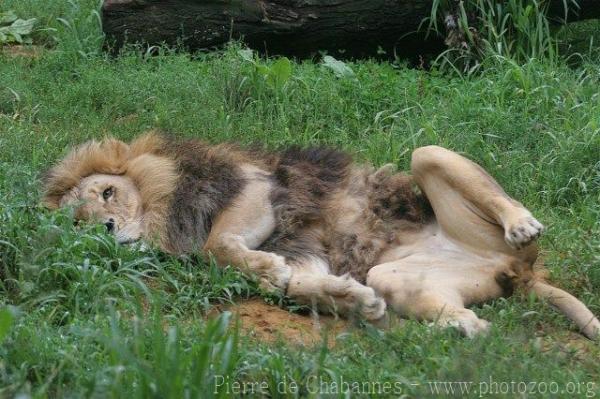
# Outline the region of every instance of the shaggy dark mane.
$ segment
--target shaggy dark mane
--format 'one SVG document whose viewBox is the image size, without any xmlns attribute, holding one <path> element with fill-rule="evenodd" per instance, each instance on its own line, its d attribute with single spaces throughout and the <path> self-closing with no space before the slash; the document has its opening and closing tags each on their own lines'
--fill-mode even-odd
<svg viewBox="0 0 600 399">
<path fill-rule="evenodd" d="M 238 160 L 232 153 L 232 148 L 227 146 L 212 146 L 203 142 L 194 140 L 184 141 L 171 140 L 164 152 L 176 161 L 179 179 L 172 197 L 168 219 L 167 236 L 173 253 L 183 253 L 202 249 L 211 229 L 213 221 L 220 211 L 229 205 L 234 198 L 240 193 L 245 184 Z"/>
</svg>

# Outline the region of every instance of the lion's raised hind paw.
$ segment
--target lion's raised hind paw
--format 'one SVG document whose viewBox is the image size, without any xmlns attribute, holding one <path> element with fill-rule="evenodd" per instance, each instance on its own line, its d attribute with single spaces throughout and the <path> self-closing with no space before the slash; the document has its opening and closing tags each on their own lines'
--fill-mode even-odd
<svg viewBox="0 0 600 399">
<path fill-rule="evenodd" d="M 544 226 L 532 216 L 530 214 L 519 218 L 505 227 L 505 240 L 509 246 L 516 249 L 520 249 L 528 245 L 538 238 L 544 230 Z"/>
</svg>

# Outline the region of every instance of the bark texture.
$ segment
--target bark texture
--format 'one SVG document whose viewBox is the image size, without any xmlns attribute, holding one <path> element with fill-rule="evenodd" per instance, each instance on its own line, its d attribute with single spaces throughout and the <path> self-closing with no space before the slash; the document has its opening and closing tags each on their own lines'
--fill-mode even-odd
<svg viewBox="0 0 600 399">
<path fill-rule="evenodd" d="M 110 45 L 117 49 L 127 42 L 139 42 L 152 45 L 163 43 L 171 44 L 181 43 L 193 50 L 218 47 L 233 39 L 241 39 L 252 48 L 266 53 L 302 57 L 307 57 L 324 50 L 333 55 L 346 58 L 378 55 L 383 50 L 389 55 L 395 53 L 405 56 L 434 52 L 443 48 L 443 39 L 431 37 L 427 39 L 423 33 L 416 33 L 422 20 L 429 15 L 433 0 L 105 0 L 102 9 L 103 27 Z M 570 13 L 569 19 L 600 18 L 600 0 L 579 0 L 580 10 Z M 564 17 L 563 0 L 552 0 L 552 14 L 558 18 Z"/>
<path fill-rule="evenodd" d="M 108 41 L 118 49 L 126 42 L 142 42 L 148 44 L 168 43 L 173 44 L 180 42 L 190 49 L 203 49 L 221 46 L 231 39 L 241 39 L 252 48 L 266 53 L 302 57 L 310 56 L 324 49 L 335 56 L 358 57 L 377 54 L 383 50 L 391 54 L 395 47 L 400 54 L 417 53 L 425 47 L 444 46 L 438 39 L 427 42 L 423 34 L 410 34 L 418 29 L 421 19 L 429 13 L 431 2 L 419 0 L 184 0 L 105 0 L 102 10 L 103 25 Z"/>
</svg>

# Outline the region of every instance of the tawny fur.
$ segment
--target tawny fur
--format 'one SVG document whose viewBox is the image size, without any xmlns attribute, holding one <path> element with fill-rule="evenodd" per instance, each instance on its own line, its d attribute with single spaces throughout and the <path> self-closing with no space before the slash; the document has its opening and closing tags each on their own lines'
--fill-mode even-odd
<svg viewBox="0 0 600 399">
<path fill-rule="evenodd" d="M 82 179 L 93 174 L 110 174 L 127 176 L 134 181 L 141 194 L 145 222 L 152 235 L 149 240 L 156 241 L 161 245 L 167 245 L 165 228 L 170 206 L 170 199 L 178 180 L 178 174 L 176 165 L 173 159 L 159 155 L 166 144 L 160 135 L 153 133 L 149 133 L 138 138 L 129 145 L 121 141 L 110 138 L 101 142 L 91 141 L 76 148 L 46 174 L 44 178 L 45 188 L 43 203 L 52 210 L 59 207 L 64 196 L 76 188 Z"/>
<path fill-rule="evenodd" d="M 293 297 L 315 303 L 319 309 L 335 308 L 346 313 L 356 309 L 367 319 L 378 319 L 383 315 L 386 303 L 399 313 L 435 321 L 444 326 L 456 326 L 469 336 L 485 332 L 489 325 L 464 306 L 511 294 L 517 285 L 548 299 L 576 323 L 589 338 L 600 335 L 600 323 L 583 303 L 561 290 L 547 284 L 533 270 L 538 248 L 533 244 L 543 227 L 522 204 L 514 200 L 479 166 L 451 151 L 432 146 L 414 150 L 412 161 L 412 176 L 396 173 L 389 165 L 376 170 L 370 166 L 355 163 L 347 153 L 327 148 L 292 148 L 282 151 L 244 150 L 232 144 L 212 145 L 198 140 L 180 141 L 152 132 L 128 144 L 115 139 L 89 142 L 73 150 L 46 174 L 43 203 L 53 209 L 68 204 L 78 207 L 77 200 L 85 197 L 102 210 L 102 189 L 80 192 L 84 180 L 91 184 L 114 175 L 126 177 L 124 187 L 135 186 L 140 197 L 139 212 L 128 212 L 141 215 L 142 239 L 154 242 L 167 252 L 178 254 L 204 250 L 213 253 L 221 264 L 230 263 L 258 276 L 265 287 L 286 290 Z"/>
</svg>

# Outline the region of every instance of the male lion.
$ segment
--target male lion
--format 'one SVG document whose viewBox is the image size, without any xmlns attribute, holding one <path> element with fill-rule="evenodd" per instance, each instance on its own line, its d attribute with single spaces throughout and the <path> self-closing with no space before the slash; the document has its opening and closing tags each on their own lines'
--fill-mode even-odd
<svg viewBox="0 0 600 399">
<path fill-rule="evenodd" d="M 393 172 L 389 165 L 378 170 L 353 162 L 350 156 L 337 150 L 292 148 L 277 152 L 243 150 L 230 144 L 212 145 L 196 140 L 180 141 L 150 132 L 128 144 L 117 140 L 91 141 L 75 149 L 49 171 L 45 183 L 44 203 L 51 208 L 74 205 L 76 219 L 101 221 L 121 244 L 141 240 L 154 242 L 167 252 L 178 254 L 201 250 L 212 254 L 220 264 L 232 264 L 257 277 L 265 288 L 279 289 L 298 301 L 344 314 L 355 311 L 370 321 L 383 317 L 387 305 L 401 315 L 432 321 L 442 326 L 455 326 L 469 338 L 487 330 L 490 324 L 465 307 L 510 294 L 517 285 L 546 299 L 574 321 L 589 339 L 600 336 L 600 323 L 586 306 L 571 295 L 543 281 L 532 269 L 538 253 L 534 242 L 544 228 L 523 205 L 508 196 L 482 168 L 458 154 L 436 146 L 421 147 L 412 153 L 411 176 Z"/>
</svg>

